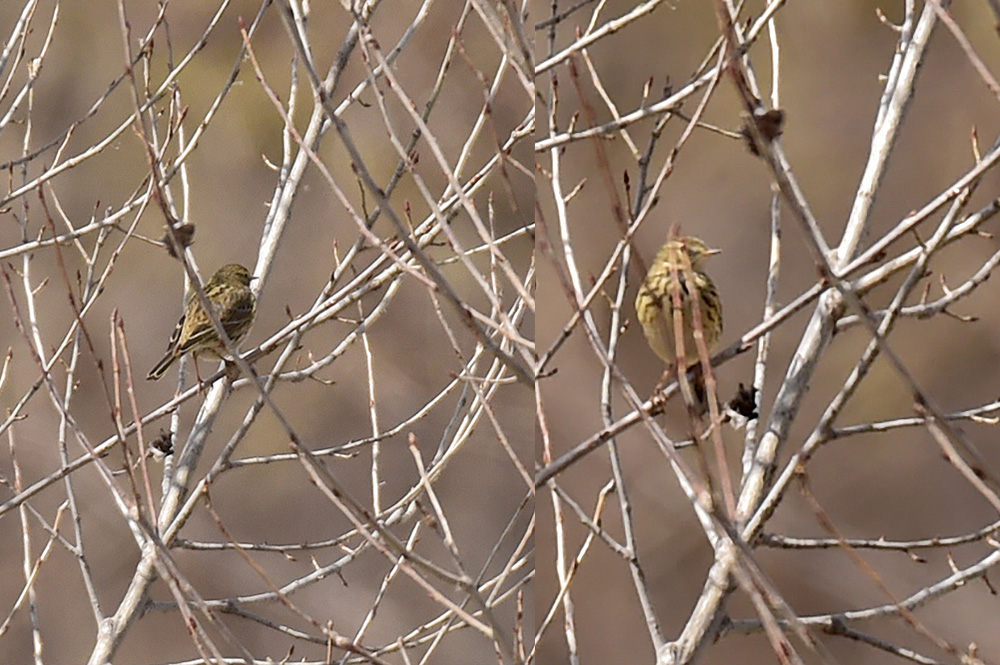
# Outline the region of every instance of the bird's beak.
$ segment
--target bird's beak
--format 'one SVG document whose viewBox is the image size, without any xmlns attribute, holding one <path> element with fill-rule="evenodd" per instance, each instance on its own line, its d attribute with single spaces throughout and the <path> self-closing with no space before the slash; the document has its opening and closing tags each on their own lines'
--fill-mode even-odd
<svg viewBox="0 0 1000 665">
<path fill-rule="evenodd" d="M 720 249 L 708 249 L 704 254 L 707 256 L 711 256 L 714 255 L 719 254 L 723 251 Z"/>
</svg>

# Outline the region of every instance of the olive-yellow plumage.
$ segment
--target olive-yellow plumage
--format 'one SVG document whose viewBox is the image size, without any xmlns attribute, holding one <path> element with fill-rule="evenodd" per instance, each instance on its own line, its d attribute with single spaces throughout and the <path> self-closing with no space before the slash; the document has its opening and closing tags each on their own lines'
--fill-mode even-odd
<svg viewBox="0 0 1000 665">
<path fill-rule="evenodd" d="M 689 288 L 690 282 L 699 305 L 700 327 L 707 347 L 710 352 L 720 338 L 723 329 L 721 300 L 713 283 L 703 269 L 705 260 L 719 251 L 708 248 L 703 241 L 694 237 L 681 237 L 668 240 L 659 251 L 638 291 L 635 303 L 636 313 L 650 347 L 662 359 L 669 364 L 675 364 L 677 359 L 677 346 L 674 331 L 674 291 L 679 291 L 682 308 L 682 327 L 684 338 L 685 365 L 698 363 L 699 354 L 694 335 L 696 327 L 695 313 Z"/>
<path fill-rule="evenodd" d="M 229 339 L 236 345 L 246 336 L 253 322 L 256 304 L 256 300 L 250 285 L 252 278 L 248 269 L 240 264 L 229 264 L 219 268 L 204 286 L 204 291 Z M 179 321 L 170 339 L 167 352 L 146 376 L 149 381 L 159 379 L 174 361 L 188 352 L 198 355 L 206 355 L 221 358 L 227 355 L 225 347 L 196 293 L 192 292 L 186 302 L 185 312 Z"/>
</svg>

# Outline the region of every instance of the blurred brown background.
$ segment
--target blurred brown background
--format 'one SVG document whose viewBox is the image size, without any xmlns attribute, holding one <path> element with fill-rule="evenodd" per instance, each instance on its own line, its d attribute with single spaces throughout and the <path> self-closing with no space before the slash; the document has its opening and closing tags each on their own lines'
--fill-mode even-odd
<svg viewBox="0 0 1000 665">
<path fill-rule="evenodd" d="M 197 228 L 193 250 L 205 278 L 222 264 L 235 261 L 253 267 L 277 175 L 268 163 L 281 163 L 283 123 L 245 60 L 237 81 L 189 161 L 190 220 Z M 94 350 L 81 353 L 72 411 L 93 446 L 111 436 L 110 317 L 115 309 L 124 321 L 139 411 L 145 413 L 170 399 L 176 386 L 174 369 L 157 384 L 141 379 L 162 353 L 183 305 L 182 267 L 155 243 L 130 240 L 115 263 L 105 291 L 84 320 Z M 500 538 L 505 527 L 520 534 L 531 518 L 521 505 L 528 490 L 484 416 L 434 486 L 471 574 L 495 575 L 518 541 Z M 124 71 L 125 55 L 116 3 L 61 3 L 51 48 L 33 91 L 29 150 L 62 136 Z M 257 321 L 243 347 L 257 345 L 311 306 L 359 231 L 314 167 L 309 170 L 259 298 Z M 410 417 L 463 370 L 423 285 L 409 279 L 386 313 L 369 332 L 380 427 L 385 430 Z M 327 539 L 348 529 L 347 521 L 312 486 L 295 460 L 241 468 L 225 475 L 212 489 L 213 506 L 237 541 L 289 543 Z M 360 342 L 339 358 L 312 380 L 280 385 L 271 397 L 309 447 L 323 449 L 372 435 L 366 357 Z M 14 454 L 26 486 L 59 467 L 56 437 L 59 415 L 44 390 L 31 391 L 40 374 L 11 316 L 0 313 L 0 354 L 11 348 L 14 355 L 0 397 L 4 415 L 31 393 L 21 421 L 7 431 L 0 461 L 0 503 L 14 495 Z M 35 191 L 7 205 L 0 217 L 0 251 L 22 308 L 18 272 L 28 258 L 37 295 L 44 343 L 52 351 L 73 319 L 60 259 L 73 283 L 83 262 L 70 246 L 16 254 L 23 237 L 52 236 Z M 140 140 L 130 128 L 100 154 L 52 180 L 44 194 L 51 209 L 55 198 L 76 227 L 98 218 L 144 187 L 150 168 Z M 81 663 L 89 656 L 97 630 L 77 563 L 65 547 L 56 545 L 36 584 L 46 663 Z M 95 470 L 74 474 L 88 555 L 103 612 L 115 611 L 140 555 L 133 538 Z M 484 103 L 476 67 L 492 74 L 499 54 L 481 26 L 470 20 L 464 54 L 428 123 L 453 163 Z M 235 1 L 179 79 L 187 140 L 208 111 L 238 59 L 240 18 L 251 23 L 260 4 Z M 357 630 L 392 563 L 371 549 L 343 572 L 294 594 L 294 602 L 349 637 Z M 458 389 L 402 433 L 382 443 L 383 503 L 392 504 L 419 479 L 406 437 L 411 433 L 427 462 L 464 409 Z M 414 98 L 424 103 L 463 8 L 444 3 L 429 14 L 393 71 Z M 175 551 L 176 562 L 201 595 L 208 599 L 269 590 L 267 585 L 237 553 Z M 197 656 L 179 614 L 153 610 L 129 633 L 115 663 L 172 662 Z M 391 642 L 440 614 L 442 608 L 402 574 L 390 587 L 364 643 L 372 646 Z M 153 89 L 201 37 L 217 5 L 171 4 L 155 38 L 150 85 Z M 495 209 L 494 232 L 501 237 L 529 224 L 533 198 L 530 180 L 514 170 L 475 193 L 474 202 L 484 218 L 491 198 Z M 343 115 L 374 176 L 385 184 L 398 163 L 370 91 Z M 277 6 L 271 5 L 254 40 L 255 54 L 279 97 L 287 101 L 293 52 Z M 524 465 L 533 451 L 533 400 L 529 388 L 515 384 L 500 386 L 490 406 Z M 250 652 L 279 660 L 294 643 L 296 657 L 324 658 L 325 646 L 300 641 L 251 621 L 228 616 L 224 622 Z M 477 143 L 466 171 L 473 172 L 495 151 L 494 136 L 505 136 L 527 113 L 532 100 L 507 76 L 493 105 L 489 138 Z M 90 118 L 75 128 L 61 159 L 78 154 L 126 120 L 134 107 L 130 86 L 121 84 Z M 0 615 L 7 615 L 23 586 L 21 527 L 16 510 L 0 517 Z M 347 32 L 351 17 L 336 3 L 314 3 L 310 26 L 316 62 L 324 72 Z M 349 333 L 360 314 L 356 307 L 308 333 L 291 368 L 327 353 Z M 319 155 L 355 207 L 371 211 L 340 141 L 330 132 L 320 147 Z M 234 457 L 288 453 L 288 436 L 266 408 Z M 230 397 L 214 427 L 199 473 L 203 473 L 239 424 L 256 393 L 246 389 Z M 370 446 L 362 446 L 351 459 L 328 458 L 330 471 L 363 503 L 370 504 Z M 251 555 L 278 586 L 313 570 L 309 552 L 289 557 L 274 552 Z M 29 662 L 32 653 L 31 624 L 23 606 L 0 641 L 3 662 Z M 372 31 L 385 49 L 395 45 L 418 11 L 418 2 L 374 14 Z M 465 663 L 469 655 L 494 653 L 485 638 L 466 629 L 447 636 L 436 662 Z M 0 134 L 0 162 L 21 156 L 29 115 L 24 107 Z M 133 51 L 156 17 L 157 3 L 127 2 Z M 429 212 L 412 179 L 405 179 L 392 199 L 399 212 L 411 207 L 414 224 Z M 490 311 L 467 271 L 453 265 L 443 270 L 455 289 L 475 307 Z M 181 537 L 214 542 L 226 540 L 204 510 L 197 510 Z M 502 248 L 522 277 L 531 259 L 532 240 L 524 234 Z M 354 52 L 337 90 L 337 103 L 368 74 L 361 56 Z M 55 5 L 40 1 L 27 52 L 37 55 Z M 153 204 L 137 223 L 136 234 L 155 240 L 163 236 L 164 216 Z M 49 520 L 66 493 L 58 482 L 29 503 Z M 9 168 L 10 190 L 54 161 L 51 150 L 25 167 Z M 447 184 L 424 143 L 419 171 L 435 193 Z M 0 3 L 0 34 L 11 34 L 24 7 L 21 2 Z M 276 602 L 246 608 L 312 632 Z M 297 123 L 301 131 L 311 108 L 309 81 L 300 69 Z M 417 550 L 443 564 L 450 561 L 436 535 L 428 530 Z M 443 313 L 467 355 L 475 343 L 452 310 Z M 465 215 L 453 219 L 455 232 L 468 248 L 480 244 Z M 184 442 L 200 398 L 182 405 L 179 442 Z M 132 217 L 127 215 L 102 250 L 104 266 Z M 408 136 L 412 126 L 390 94 L 390 114 Z M 324 565 L 344 554 L 335 546 L 312 553 Z M 35 556 L 47 540 L 29 514 Z M 512 599 L 497 618 L 508 631 L 515 623 Z M 395 231 L 382 217 L 372 231 L 387 240 Z M 164 418 L 145 430 L 147 442 L 169 423 Z M 370 248 L 358 258 L 360 268 L 379 254 Z M 163 585 L 154 587 L 154 601 L 171 599 Z M 529 144 L 513 152 L 530 166 Z M 158 489 L 162 465 L 152 462 L 154 488 Z M 26 79 L 24 64 L 13 75 L 18 86 Z M 361 301 L 367 313 L 378 299 L 371 295 Z M 481 253 L 474 260 L 481 271 L 489 268 Z M 83 452 L 71 437 L 71 458 Z M 173 180 L 173 195 L 181 197 L 180 179 Z M 215 363 L 202 361 L 202 373 L 211 373 Z M 256 366 L 266 372 L 275 355 Z M 93 233 L 81 241 L 92 252 Z M 108 466 L 121 467 L 117 452 Z"/>
<path fill-rule="evenodd" d="M 867 157 L 874 117 L 898 36 L 875 15 L 879 7 L 891 21 L 900 21 L 903 3 L 788 3 L 776 14 L 781 63 L 780 105 L 788 113 L 782 145 L 830 245 L 838 244 Z M 760 321 L 769 251 L 770 172 L 737 140 L 696 129 L 659 194 L 659 203 L 636 235 L 647 266 L 673 223 L 723 251 L 707 265 L 725 303 L 724 347 Z M 808 466 L 811 489 L 844 536 L 903 539 L 965 533 L 990 523 L 997 514 L 948 463 L 926 431 L 915 427 L 888 435 L 855 437 L 826 445 Z M 975 127 L 984 153 L 1000 132 L 998 100 L 979 77 L 948 30 L 938 24 L 884 182 L 879 191 L 863 249 L 966 172 L 974 163 L 969 134 Z M 700 594 L 713 553 L 668 464 L 641 425 L 619 437 L 640 549 L 655 609 L 668 640 L 677 636 Z M 901 322 L 889 340 L 922 387 L 945 411 L 990 403 L 999 392 L 997 282 L 992 279 L 951 309 L 979 320 L 967 324 L 946 316 Z M 669 78 L 676 91 L 686 84 L 719 35 L 712 3 L 682 2 L 663 5 L 588 50 L 608 94 L 623 115 L 637 108 L 648 79 L 653 103 Z M 582 663 L 652 662 L 652 649 L 626 563 L 597 539 L 571 585 Z M 891 602 L 842 551 L 785 551 L 759 548 L 756 557 L 790 605 L 801 615 L 867 607 Z M 548 368 L 558 372 L 539 383 L 556 455 L 600 431 L 599 392 L 602 368 L 579 326 Z M 565 145 L 562 164 L 564 192 L 586 178 L 586 185 L 568 206 L 573 246 L 584 279 L 598 275 L 621 236 L 612 216 L 612 197 L 595 159 L 593 142 L 585 140 Z M 995 630 L 997 599 L 984 584 L 973 583 L 916 613 L 928 630 L 962 649 L 975 642 L 988 662 L 996 662 L 1000 641 Z M 781 460 L 806 437 L 856 361 L 870 336 L 858 327 L 837 336 L 824 354 Z M 850 424 L 913 414 L 911 397 L 893 370 L 880 358 L 837 424 Z M 897 599 L 951 573 L 945 551 L 919 552 L 929 560 L 920 564 L 901 553 L 862 553 Z M 778 305 L 784 305 L 816 282 L 817 274 L 800 228 L 786 208 L 782 215 L 783 241 Z M 1000 245 L 994 237 L 971 237 L 948 248 L 931 261 L 930 295 L 941 297 L 940 277 L 952 288 L 966 280 Z M 578 57 L 578 84 L 565 64 L 558 66 L 561 131 L 578 112 L 577 130 L 590 126 L 584 107 L 590 104 L 601 123 L 612 119 Z M 1000 59 L 1000 42 L 987 3 L 953 3 L 951 12 L 995 77 Z M 632 320 L 619 349 L 618 367 L 645 398 L 664 370 Z M 548 260 L 540 262 L 539 350 L 547 350 L 573 312 Z M 586 511 L 593 511 L 598 491 L 611 477 L 607 451 L 601 448 L 558 477 L 560 483 Z M 807 307 L 775 332 L 763 401 L 764 419 L 812 309 Z M 556 594 L 550 494 L 539 492 L 538 618 L 542 617 Z M 708 648 L 699 663 L 777 663 L 765 636 L 759 635 L 729 636 Z M 765 531 L 795 536 L 828 537 L 799 493 L 792 490 Z M 729 130 L 739 129 L 742 110 L 725 76 L 702 120 Z M 952 662 L 897 618 L 854 627 Z M 618 199 L 624 201 L 623 173 L 636 185 L 636 164 L 619 136 L 601 141 Z M 754 349 L 717 369 L 721 397 L 728 400 L 739 382 L 752 383 Z M 850 640 L 820 638 L 840 663 L 883 663 L 888 656 Z M 985 457 L 995 478 L 1000 465 L 995 428 L 965 422 L 960 427 Z M 568 662 L 561 610 L 541 641 L 539 663 Z M 749 52 L 762 92 L 771 92 L 771 59 L 766 32 Z M 538 179 L 541 213 L 559 254 L 557 225 L 548 178 Z M 678 118 L 669 122 L 650 169 L 654 175 L 686 125 Z M 988 172 L 967 210 L 972 212 L 999 195 L 1000 175 Z M 575 29 L 585 30 L 591 15 L 585 8 L 560 26 L 557 50 L 572 43 Z M 567 557 L 573 557 L 587 532 L 567 507 Z M 675 406 L 659 421 L 676 440 L 686 438 L 681 412 Z M 623 543 L 617 502 L 613 497 L 603 515 L 605 527 Z M 739 591 L 727 605 L 733 619 L 757 616 Z M 738 470 L 743 433 L 725 429 L 731 464 Z M 608 2 L 597 25 L 628 13 L 637 3 Z M 654 121 L 648 118 L 627 129 L 642 152 Z M 606 335 L 610 301 L 599 295 L 590 309 Z M 958 566 L 971 564 L 986 552 L 982 546 L 953 551 Z M 871 307 L 885 307 L 895 290 L 882 287 L 867 299 Z M 633 269 L 624 312 L 630 320 L 639 274 Z M 911 235 L 892 247 L 890 257 L 916 245 Z M 740 18 L 758 17 L 765 3 L 751 2 Z M 551 97 L 548 74 L 538 79 L 540 97 Z M 703 96 L 699 91 L 683 107 L 689 118 Z M 922 238 L 930 236 L 940 214 L 919 229 Z M 616 418 L 629 412 L 616 389 Z M 539 62 L 549 54 L 545 39 L 538 35 Z M 604 290 L 613 298 L 617 275 Z M 996 233 L 996 219 L 983 228 Z M 684 459 L 698 468 L 689 450 Z"/>
</svg>

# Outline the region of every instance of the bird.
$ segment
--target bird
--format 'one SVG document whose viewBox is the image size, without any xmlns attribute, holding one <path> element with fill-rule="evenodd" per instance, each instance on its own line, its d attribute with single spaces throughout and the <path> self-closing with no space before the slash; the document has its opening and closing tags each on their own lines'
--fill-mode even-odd
<svg viewBox="0 0 1000 665">
<path fill-rule="evenodd" d="M 253 278 L 248 269 L 240 264 L 232 263 L 220 267 L 204 285 L 203 290 L 226 334 L 235 347 L 246 336 L 254 320 L 256 311 L 256 299 L 250 285 Z M 148 372 L 147 380 L 158 380 L 175 360 L 189 352 L 195 357 L 197 370 L 197 355 L 204 355 L 224 359 L 228 354 L 224 343 L 220 338 L 197 293 L 192 291 L 186 300 L 185 309 L 170 338 L 166 355 Z"/>
<path fill-rule="evenodd" d="M 722 305 L 716 286 L 704 271 L 705 260 L 720 251 L 709 248 L 699 237 L 671 237 L 659 251 L 638 291 L 635 303 L 636 314 L 651 349 L 669 365 L 677 365 L 677 344 L 674 332 L 674 291 L 679 292 L 683 333 L 684 366 L 695 365 L 700 357 L 694 334 L 699 326 L 709 353 L 720 339 L 723 330 Z M 700 322 L 696 322 L 696 313 L 689 284 L 697 298 Z"/>
</svg>

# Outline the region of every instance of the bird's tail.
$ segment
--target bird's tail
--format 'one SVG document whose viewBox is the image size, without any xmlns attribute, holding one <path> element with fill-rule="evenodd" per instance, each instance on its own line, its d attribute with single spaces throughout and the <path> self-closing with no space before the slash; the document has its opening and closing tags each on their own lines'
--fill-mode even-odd
<svg viewBox="0 0 1000 665">
<path fill-rule="evenodd" d="M 177 356 L 171 349 L 149 372 L 146 378 L 148 380 L 157 380 L 162 377 L 171 364 L 176 360 Z"/>
</svg>

